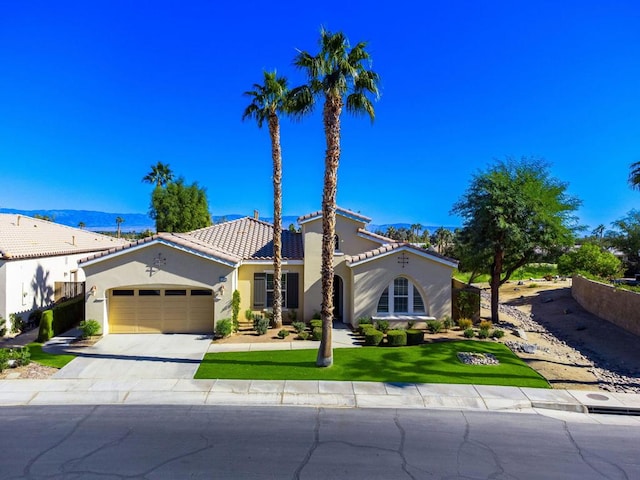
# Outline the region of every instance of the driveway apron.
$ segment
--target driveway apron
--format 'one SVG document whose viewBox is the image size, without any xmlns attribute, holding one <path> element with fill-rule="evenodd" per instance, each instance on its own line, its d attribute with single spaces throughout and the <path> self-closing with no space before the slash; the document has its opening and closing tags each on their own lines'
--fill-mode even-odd
<svg viewBox="0 0 640 480">
<path fill-rule="evenodd" d="M 201 361 L 211 342 L 211 337 L 204 335 L 176 334 L 116 334 L 106 336 L 92 346 L 86 347 L 56 347 L 56 351 L 74 354 L 78 356 L 52 377 L 54 378 L 81 379 L 192 379 Z"/>
</svg>

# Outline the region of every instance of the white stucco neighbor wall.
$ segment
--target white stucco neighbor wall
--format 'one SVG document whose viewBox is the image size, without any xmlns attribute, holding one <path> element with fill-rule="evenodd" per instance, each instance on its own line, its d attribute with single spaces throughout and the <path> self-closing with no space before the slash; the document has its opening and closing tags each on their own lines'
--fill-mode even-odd
<svg viewBox="0 0 640 480">
<path fill-rule="evenodd" d="M 209 288 L 218 293 L 223 286 L 224 293 L 214 296 L 214 321 L 231 316 L 231 302 L 233 290 L 237 287 L 237 275 L 234 267 L 176 248 L 160 243 L 153 243 L 133 249 L 82 264 L 86 277 L 86 291 L 96 286 L 96 294 L 86 296 L 86 319 L 96 319 L 102 326 L 104 334 L 108 334 L 108 291 L 117 288 L 153 286 L 166 288 L 172 286 Z M 152 267 L 157 257 L 163 259 L 160 265 Z"/>
<path fill-rule="evenodd" d="M 385 256 L 361 263 L 352 267 L 353 277 L 353 319 L 375 315 L 379 298 L 384 288 L 398 276 L 406 277 L 420 289 L 426 309 L 426 315 L 439 319 L 451 314 L 451 279 L 453 267 L 438 262 L 413 253 L 408 250 L 404 252 L 409 261 L 402 267 L 398 262 L 398 257 L 402 253 L 394 252 Z"/>
<path fill-rule="evenodd" d="M 78 261 L 87 254 L 75 254 L 31 259 L 9 260 L 0 261 L 0 315 L 7 320 L 7 331 L 11 328 L 9 321 L 10 314 L 17 313 L 26 321 L 32 311 L 50 306 L 54 300 L 54 294 L 55 282 L 69 282 L 74 281 L 81 282 L 85 280 L 84 273 L 78 266 Z"/>
</svg>

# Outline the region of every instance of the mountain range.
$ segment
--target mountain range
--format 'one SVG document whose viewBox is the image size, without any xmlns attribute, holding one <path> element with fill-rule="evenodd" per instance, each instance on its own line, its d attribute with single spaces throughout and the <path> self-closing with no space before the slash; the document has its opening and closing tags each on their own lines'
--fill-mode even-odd
<svg viewBox="0 0 640 480">
<path fill-rule="evenodd" d="M 122 232 L 134 232 L 155 231 L 155 221 L 146 214 L 140 213 L 114 213 L 86 210 L 49 210 L 45 209 L 31 210 L 0 208 L 0 213 L 19 214 L 33 217 L 37 215 L 50 219 L 54 222 L 73 227 L 77 227 L 82 223 L 85 229 L 93 231 L 112 232 L 117 230 L 116 218 L 120 216 L 124 221 L 121 225 Z M 385 232 L 389 227 L 410 229 L 410 223 L 394 223 L 394 224 L 368 225 L 366 229 L 372 232 L 379 231 Z M 215 216 L 211 219 L 216 223 L 242 218 L 247 215 L 233 214 Z M 297 227 L 297 216 L 283 216 L 282 224 L 285 229 L 292 224 Z M 432 232 L 440 226 L 422 226 Z M 262 221 L 273 222 L 271 217 L 260 217 Z M 452 230 L 452 227 L 444 227 Z"/>
</svg>

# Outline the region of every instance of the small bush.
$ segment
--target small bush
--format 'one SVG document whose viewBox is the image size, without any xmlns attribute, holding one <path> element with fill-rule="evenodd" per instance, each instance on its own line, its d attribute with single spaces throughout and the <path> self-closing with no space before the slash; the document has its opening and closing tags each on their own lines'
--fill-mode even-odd
<svg viewBox="0 0 640 480">
<path fill-rule="evenodd" d="M 427 329 L 428 329 L 430 333 L 434 334 L 438 333 L 442 330 L 443 326 L 443 322 L 436 320 L 431 320 L 427 322 Z"/>
<path fill-rule="evenodd" d="M 465 338 L 472 338 L 475 336 L 475 332 L 472 328 L 469 328 L 465 329 L 463 334 Z"/>
<path fill-rule="evenodd" d="M 492 328 L 492 322 L 488 320 L 483 320 L 485 321 L 481 321 L 478 326 L 479 329 L 484 329 L 488 330 Z"/>
<path fill-rule="evenodd" d="M 297 338 L 301 340 L 306 340 L 310 338 L 311 337 L 311 333 L 306 331 L 303 331 L 298 333 Z"/>
<path fill-rule="evenodd" d="M 493 338 L 498 339 L 503 337 L 505 333 L 503 330 L 499 329 L 494 329 L 491 333 L 491 338 Z"/>
<path fill-rule="evenodd" d="M 37 342 L 43 343 L 48 341 L 54 336 L 53 331 L 53 312 L 54 311 L 50 310 L 43 311 L 39 328 L 39 333 L 38 337 Z"/>
<path fill-rule="evenodd" d="M 376 329 L 368 329 L 365 333 L 365 345 L 370 346 L 379 346 L 382 341 L 385 335 L 380 331 Z"/>
<path fill-rule="evenodd" d="M 315 341 L 321 341 L 322 337 L 322 327 L 314 327 L 312 331 L 312 340 Z"/>
<path fill-rule="evenodd" d="M 322 320 L 320 319 L 313 319 L 310 321 L 310 325 L 311 329 L 318 328 L 318 327 L 322 328 Z"/>
<path fill-rule="evenodd" d="M 373 321 L 371 317 L 361 317 L 358 320 L 358 326 L 366 324 L 372 325 L 373 323 Z"/>
<path fill-rule="evenodd" d="M 423 343 L 424 339 L 424 331 L 419 329 L 406 329 L 407 341 L 407 345 L 418 345 Z"/>
<path fill-rule="evenodd" d="M 100 324 L 95 320 L 91 320 L 81 321 L 78 327 L 82 334 L 81 337 L 85 339 L 99 334 L 101 330 Z"/>
<path fill-rule="evenodd" d="M 248 321 L 253 321 L 254 319 L 254 315 L 252 310 L 251 309 L 247 309 L 244 313 L 245 319 Z"/>
<path fill-rule="evenodd" d="M 485 339 L 489 338 L 490 334 L 490 332 L 488 328 L 479 328 L 477 336 L 481 339 Z"/>
<path fill-rule="evenodd" d="M 405 346 L 407 345 L 407 335 L 406 330 L 394 329 L 387 332 L 387 344 L 392 347 Z"/>
<path fill-rule="evenodd" d="M 215 332 L 217 336 L 222 338 L 229 337 L 233 333 L 234 329 L 234 323 L 232 319 L 227 318 L 221 319 L 216 322 L 215 327 Z"/>
<path fill-rule="evenodd" d="M 288 336 L 289 336 L 290 332 L 286 329 L 280 329 L 277 334 L 278 338 L 283 339 Z"/>
<path fill-rule="evenodd" d="M 11 333 L 19 333 L 23 331 L 24 329 L 24 324 L 23 320 L 21 316 L 14 313 L 12 313 L 11 315 L 10 313 L 11 325 Z"/>
<path fill-rule="evenodd" d="M 453 319 L 449 316 L 447 315 L 442 319 L 443 329 L 446 331 L 454 327 L 454 323 Z"/>
<path fill-rule="evenodd" d="M 13 366 L 15 367 L 28 365 L 31 361 L 31 357 L 29 349 L 27 346 L 20 346 L 7 349 L 8 353 L 8 364 L 13 360 Z"/>
<path fill-rule="evenodd" d="M 375 326 L 371 324 L 366 324 L 366 323 L 358 326 L 358 332 L 362 335 L 364 335 L 366 331 L 371 329 L 375 329 Z"/>
<path fill-rule="evenodd" d="M 7 349 L 0 349 L 0 372 L 4 371 L 8 367 L 9 353 Z"/>
<path fill-rule="evenodd" d="M 1 315 L 0 317 L 0 337 L 4 337 L 5 336 L 7 331 L 6 326 L 6 321 Z"/>
<path fill-rule="evenodd" d="M 303 322 L 296 322 L 298 321 L 294 322 L 293 321 L 292 325 L 296 333 L 298 334 L 305 331 L 306 329 L 306 324 Z"/>
<path fill-rule="evenodd" d="M 472 327 L 474 322 L 470 319 L 466 318 L 460 318 L 462 319 L 458 319 L 458 327 L 463 331 L 468 329 Z"/>
<path fill-rule="evenodd" d="M 380 320 L 376 322 L 376 329 L 383 333 L 387 333 L 389 329 L 389 322 L 385 320 Z"/>
<path fill-rule="evenodd" d="M 264 335 L 266 334 L 269 327 L 270 322 L 269 318 L 261 316 L 262 315 L 256 315 L 254 319 L 254 329 L 258 334 L 259 335 Z"/>
</svg>

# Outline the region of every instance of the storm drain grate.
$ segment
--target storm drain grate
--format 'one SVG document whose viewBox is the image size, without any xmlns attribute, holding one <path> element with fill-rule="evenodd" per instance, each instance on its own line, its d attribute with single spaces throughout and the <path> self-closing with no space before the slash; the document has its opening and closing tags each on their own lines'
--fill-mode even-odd
<svg viewBox="0 0 640 480">
<path fill-rule="evenodd" d="M 587 409 L 590 414 L 604 414 L 621 415 L 625 415 L 640 416 L 640 409 L 636 408 L 617 407 L 597 406 L 587 406 Z"/>
</svg>

